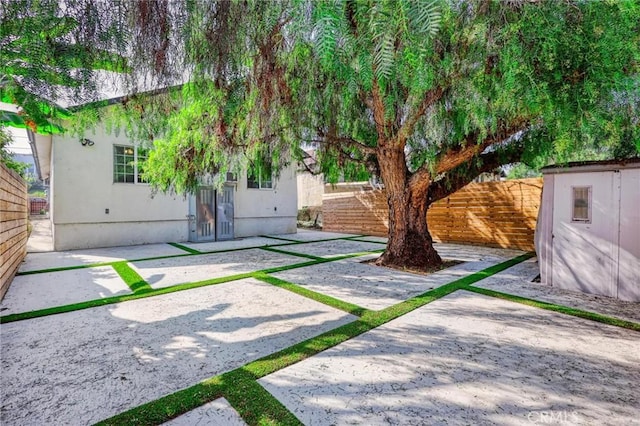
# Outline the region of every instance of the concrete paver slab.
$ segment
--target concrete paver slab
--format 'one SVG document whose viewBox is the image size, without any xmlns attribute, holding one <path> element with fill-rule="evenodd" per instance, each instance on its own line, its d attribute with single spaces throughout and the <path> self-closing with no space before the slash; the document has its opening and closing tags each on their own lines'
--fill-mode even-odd
<svg viewBox="0 0 640 426">
<path fill-rule="evenodd" d="M 194 384 L 201 380 L 241 366 L 256 359 L 352 321 L 355 317 L 289 292 L 252 279 L 200 288 L 63 314 L 3 324 L 0 330 L 2 340 L 1 355 L 0 397 L 2 424 L 40 425 L 45 424 L 90 424 Z"/>
<path fill-rule="evenodd" d="M 163 424 L 167 426 L 245 426 L 246 424 L 225 398 L 220 398 L 211 402 L 178 417 Z"/>
<path fill-rule="evenodd" d="M 233 240 L 197 243 L 180 243 L 185 246 L 203 252 L 236 249 L 282 244 L 285 241 L 262 237 L 252 237 L 250 238 L 246 238 Z"/>
<path fill-rule="evenodd" d="M 415 274 L 394 269 L 359 263 L 356 259 L 363 260 L 358 257 L 281 272 L 272 274 L 279 278 L 302 286 L 309 289 L 368 309 L 377 310 L 383 309 L 483 269 L 496 263 L 481 261 L 464 263 L 427 275 Z"/>
<path fill-rule="evenodd" d="M 328 241 L 290 245 L 288 246 L 283 246 L 281 249 L 297 253 L 304 254 L 327 258 L 335 257 L 347 254 L 384 249 L 380 244 L 365 242 L 342 240 L 334 240 L 332 241 Z"/>
<path fill-rule="evenodd" d="M 6 315 L 71 304 L 79 302 L 132 293 L 130 289 L 111 266 L 90 268 L 20 276 L 15 277 L 5 297 L 0 304 L 0 315 Z"/>
<path fill-rule="evenodd" d="M 547 421 L 553 416 L 563 424 L 636 424 L 640 405 L 640 333 L 467 292 L 459 291 L 335 347 L 259 380 L 261 384 L 307 425 L 364 424 L 480 424 L 520 425 Z"/>
<path fill-rule="evenodd" d="M 262 269 L 294 264 L 304 262 L 303 258 L 281 254 L 259 249 L 251 249 L 240 251 L 219 253 L 178 258 L 172 258 L 137 262 L 131 263 L 132 267 L 149 283 L 152 288 L 161 288 L 184 283 L 195 282 L 237 274 L 255 271 Z"/>
<path fill-rule="evenodd" d="M 475 284 L 475 286 L 532 299 L 593 312 L 621 319 L 640 323 L 640 302 L 627 302 L 607 297 L 565 290 L 554 287 L 532 282 L 535 277 L 539 275 L 539 265 L 535 257 Z"/>
<path fill-rule="evenodd" d="M 356 238 L 359 240 L 381 243 L 387 243 L 388 239 L 387 237 L 369 236 L 364 236 Z"/>
<path fill-rule="evenodd" d="M 150 245 L 129 246 L 106 248 L 43 253 L 30 253 L 20 267 L 19 272 L 33 271 L 48 269 L 92 264 L 96 263 L 111 262 L 165 256 L 185 254 L 185 251 L 167 244 L 148 244 Z"/>
<path fill-rule="evenodd" d="M 434 247 L 443 259 L 453 260 L 457 260 L 465 262 L 485 262 L 489 265 L 508 260 L 509 259 L 524 254 L 524 251 L 489 247 L 454 244 L 435 243 Z M 381 254 L 375 254 L 349 259 L 357 263 L 366 258 L 370 259 L 379 257 Z M 385 245 L 378 244 L 378 249 L 384 249 Z"/>
<path fill-rule="evenodd" d="M 297 233 L 287 234 L 275 234 L 270 236 L 296 241 L 310 241 L 325 240 L 339 238 L 343 238 L 352 237 L 356 234 L 351 234 L 331 232 L 327 232 L 314 230 L 304 229 L 298 229 Z"/>
<path fill-rule="evenodd" d="M 27 242 L 27 252 L 31 253 L 42 252 L 49 252 L 53 251 L 53 242 L 51 224 L 51 220 L 46 216 L 44 217 L 30 217 L 30 221 L 32 229 Z"/>
<path fill-rule="evenodd" d="M 500 262 L 524 254 L 524 251 L 509 249 L 459 244 L 441 243 L 435 243 L 434 247 L 439 254 L 444 259 L 453 259 L 463 261 L 485 261 Z"/>
</svg>

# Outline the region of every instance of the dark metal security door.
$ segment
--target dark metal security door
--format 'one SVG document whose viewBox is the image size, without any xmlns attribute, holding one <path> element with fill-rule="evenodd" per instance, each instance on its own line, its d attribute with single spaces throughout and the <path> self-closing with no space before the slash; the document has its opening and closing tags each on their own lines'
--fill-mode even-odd
<svg viewBox="0 0 640 426">
<path fill-rule="evenodd" d="M 234 238 L 234 186 L 225 185 L 217 194 L 216 240 L 228 240 Z"/>
</svg>

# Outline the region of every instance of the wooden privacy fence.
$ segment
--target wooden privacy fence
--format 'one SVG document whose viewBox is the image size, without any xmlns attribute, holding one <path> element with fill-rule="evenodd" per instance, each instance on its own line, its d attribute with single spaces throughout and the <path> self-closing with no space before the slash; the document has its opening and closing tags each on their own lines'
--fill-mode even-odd
<svg viewBox="0 0 640 426">
<path fill-rule="evenodd" d="M 27 185 L 20 176 L 0 163 L 0 284 L 0 301 L 6 292 L 21 262 L 26 254 L 26 244 L 28 236 L 27 226 L 28 216 L 27 193 Z"/>
<path fill-rule="evenodd" d="M 427 215 L 429 229 L 435 241 L 441 242 L 474 244 L 534 251 L 534 235 L 542 188 L 542 178 L 531 178 L 496 182 L 472 183 L 446 198 L 438 201 L 431 206 Z M 323 197 L 323 229 L 328 231 L 385 236 L 388 232 L 388 209 L 384 190 L 359 191 L 325 193 Z"/>
</svg>

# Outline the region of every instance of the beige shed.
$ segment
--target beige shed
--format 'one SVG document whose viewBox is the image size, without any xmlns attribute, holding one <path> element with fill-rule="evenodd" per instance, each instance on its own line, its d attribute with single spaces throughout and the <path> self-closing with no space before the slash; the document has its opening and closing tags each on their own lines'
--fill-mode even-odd
<svg viewBox="0 0 640 426">
<path fill-rule="evenodd" d="M 541 283 L 564 289 L 606 296 L 628 301 L 640 302 L 640 158 L 630 159 L 572 163 L 561 166 L 549 166 L 542 169 L 544 184 L 535 237 L 536 249 L 540 265 Z"/>
</svg>

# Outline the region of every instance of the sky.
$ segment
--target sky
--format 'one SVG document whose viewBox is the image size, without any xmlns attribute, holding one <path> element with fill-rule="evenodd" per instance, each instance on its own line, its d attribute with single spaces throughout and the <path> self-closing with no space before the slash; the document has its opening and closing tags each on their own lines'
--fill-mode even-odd
<svg viewBox="0 0 640 426">
<path fill-rule="evenodd" d="M 26 129 L 19 129 L 11 127 L 6 127 L 8 133 L 12 136 L 13 142 L 8 146 L 7 150 L 12 153 L 25 155 L 26 154 L 32 154 L 31 147 L 30 147 Z M 0 110 L 13 111 L 15 112 L 17 110 L 15 105 L 0 102 Z"/>
</svg>

